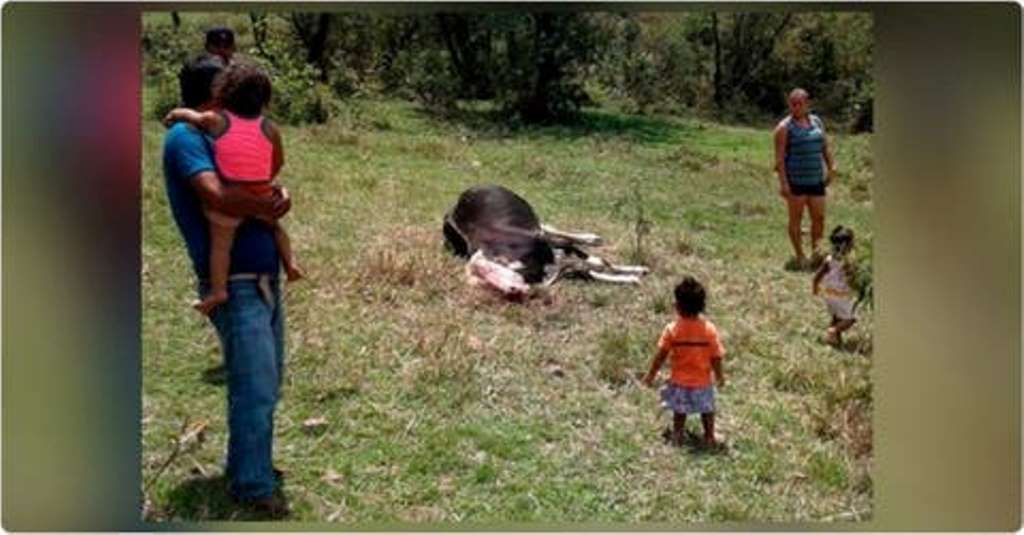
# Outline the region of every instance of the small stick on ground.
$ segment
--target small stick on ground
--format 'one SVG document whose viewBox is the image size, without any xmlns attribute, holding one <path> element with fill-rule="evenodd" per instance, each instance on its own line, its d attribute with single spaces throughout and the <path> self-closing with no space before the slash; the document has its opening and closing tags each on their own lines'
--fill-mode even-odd
<svg viewBox="0 0 1024 535">
<path fill-rule="evenodd" d="M 186 417 L 182 424 L 178 439 L 174 441 L 174 448 L 169 456 L 154 474 L 150 478 L 143 487 L 143 494 L 146 494 L 163 473 L 177 458 L 194 438 L 196 443 L 203 442 L 203 434 L 207 426 L 205 421 L 198 422 L 190 427 L 188 417 Z"/>
</svg>

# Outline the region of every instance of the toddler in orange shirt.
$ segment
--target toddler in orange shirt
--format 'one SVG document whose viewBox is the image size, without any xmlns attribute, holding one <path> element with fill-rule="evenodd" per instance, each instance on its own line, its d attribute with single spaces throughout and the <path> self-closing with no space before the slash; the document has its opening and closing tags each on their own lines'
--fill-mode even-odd
<svg viewBox="0 0 1024 535">
<path fill-rule="evenodd" d="M 714 325 L 701 315 L 705 307 L 706 293 L 704 288 L 694 277 L 686 276 L 675 289 L 675 306 L 679 318 L 666 326 L 658 342 L 658 349 L 644 382 L 647 386 L 651 386 L 664 361 L 670 357 L 671 373 L 668 383 L 660 392 L 663 405 L 674 412 L 672 436 L 672 442 L 680 446 L 683 442 L 687 414 L 700 414 L 704 430 L 703 445 L 711 449 L 718 445 L 714 434 L 715 416 L 715 391 L 712 381 L 712 370 L 719 389 L 725 385 L 721 362 L 725 352 Z"/>
</svg>

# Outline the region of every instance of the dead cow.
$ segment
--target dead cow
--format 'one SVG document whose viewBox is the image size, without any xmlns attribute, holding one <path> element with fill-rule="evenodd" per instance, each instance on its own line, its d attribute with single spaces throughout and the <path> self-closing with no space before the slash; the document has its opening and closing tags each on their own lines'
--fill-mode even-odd
<svg viewBox="0 0 1024 535">
<path fill-rule="evenodd" d="M 444 217 L 443 230 L 447 248 L 458 256 L 468 259 L 467 272 L 471 281 L 491 287 L 512 298 L 527 294 L 531 286 L 549 286 L 561 278 L 568 277 L 624 284 L 635 284 L 649 271 L 646 267 L 615 265 L 586 252 L 582 246 L 600 246 L 604 241 L 595 234 L 566 232 L 541 224 L 532 207 L 520 196 L 502 186 L 486 185 L 473 187 L 463 192 L 454 206 Z"/>
</svg>

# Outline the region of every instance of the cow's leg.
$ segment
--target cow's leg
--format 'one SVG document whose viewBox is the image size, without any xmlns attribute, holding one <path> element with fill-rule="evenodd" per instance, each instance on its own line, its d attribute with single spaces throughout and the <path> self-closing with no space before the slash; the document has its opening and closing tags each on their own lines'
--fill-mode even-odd
<svg viewBox="0 0 1024 535">
<path fill-rule="evenodd" d="M 650 269 L 644 266 L 625 265 L 609 264 L 608 267 L 611 271 L 624 274 L 645 275 L 649 273 Z"/>
<path fill-rule="evenodd" d="M 619 284 L 638 284 L 640 281 L 640 276 L 636 274 L 616 273 L 609 272 L 606 268 L 589 265 L 591 263 L 585 262 L 570 262 L 560 268 L 555 276 L 551 278 L 547 284 L 549 285 L 561 278 L 568 278 L 598 281 Z"/>
<path fill-rule="evenodd" d="M 592 270 L 588 270 L 587 273 L 593 280 L 618 284 L 639 284 L 641 278 L 637 275 L 625 274 L 614 274 Z"/>
<path fill-rule="evenodd" d="M 560 230 L 554 227 L 544 224 L 540 224 L 541 230 L 544 234 L 557 238 L 560 238 L 568 241 L 574 243 L 591 246 L 598 246 L 603 244 L 604 240 L 598 235 L 591 233 L 572 233 Z"/>
<path fill-rule="evenodd" d="M 605 272 L 610 272 L 614 274 L 641 275 L 645 275 L 649 273 L 649 268 L 643 266 L 621 265 L 611 264 L 602 258 L 592 255 L 588 255 L 585 260 L 588 265 Z"/>
</svg>

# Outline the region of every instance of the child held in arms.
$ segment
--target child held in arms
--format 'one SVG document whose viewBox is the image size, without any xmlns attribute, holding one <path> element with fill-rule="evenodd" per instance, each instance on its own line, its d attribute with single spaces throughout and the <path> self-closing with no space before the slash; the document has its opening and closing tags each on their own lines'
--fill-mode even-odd
<svg viewBox="0 0 1024 535">
<path fill-rule="evenodd" d="M 228 187 L 243 187 L 258 195 L 275 195 L 273 181 L 285 162 L 280 132 L 274 123 L 262 115 L 271 98 L 271 84 L 268 75 L 256 65 L 236 62 L 228 66 L 214 81 L 213 90 L 216 106 L 214 110 L 202 112 L 184 108 L 173 109 L 163 120 L 167 126 L 177 121 L 186 121 L 201 129 L 213 139 L 214 158 L 221 178 Z M 210 314 L 214 308 L 228 300 L 227 284 L 230 265 L 230 254 L 235 232 L 242 220 L 207 208 L 205 212 L 210 224 L 211 243 L 210 260 L 210 292 L 192 306 L 204 314 Z M 277 221 L 267 221 L 274 229 L 275 240 L 290 282 L 303 278 L 303 272 L 295 261 L 289 238 L 283 227 Z"/>
</svg>

